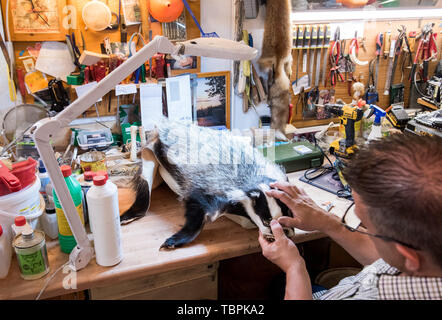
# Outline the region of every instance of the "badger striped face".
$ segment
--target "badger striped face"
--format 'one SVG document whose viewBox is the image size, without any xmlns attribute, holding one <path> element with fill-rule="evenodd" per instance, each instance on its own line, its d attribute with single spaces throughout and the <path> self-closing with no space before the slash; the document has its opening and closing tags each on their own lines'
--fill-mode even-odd
<svg viewBox="0 0 442 320">
<path fill-rule="evenodd" d="M 269 239 L 273 239 L 273 237 L 270 226 L 271 219 L 276 219 L 282 216 L 292 216 L 292 213 L 288 207 L 281 201 L 272 197 L 267 196 L 265 192 L 271 189 L 267 184 L 260 184 L 257 188 L 244 192 L 238 190 L 235 195 L 235 197 L 242 206 L 244 208 L 239 208 L 239 205 L 236 205 L 234 210 L 232 210 L 231 214 L 237 214 L 243 216 L 247 215 L 258 227 L 265 237 Z M 287 236 L 291 237 L 294 233 L 292 229 L 285 229 Z"/>
</svg>

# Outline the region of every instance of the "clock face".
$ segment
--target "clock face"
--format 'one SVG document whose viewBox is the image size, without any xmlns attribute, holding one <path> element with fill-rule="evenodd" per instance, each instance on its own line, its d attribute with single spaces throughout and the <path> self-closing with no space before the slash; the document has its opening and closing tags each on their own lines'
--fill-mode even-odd
<svg viewBox="0 0 442 320">
<path fill-rule="evenodd" d="M 11 0 L 11 9 L 14 31 L 16 33 L 56 33 L 60 32 L 58 4 L 58 0 Z"/>
</svg>

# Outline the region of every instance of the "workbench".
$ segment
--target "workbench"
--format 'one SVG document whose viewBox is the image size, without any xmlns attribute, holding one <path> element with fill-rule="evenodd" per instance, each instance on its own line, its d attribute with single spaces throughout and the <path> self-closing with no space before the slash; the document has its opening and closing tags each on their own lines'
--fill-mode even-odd
<svg viewBox="0 0 442 320">
<path fill-rule="evenodd" d="M 73 274 L 67 267 L 60 270 L 50 282 L 40 299 L 51 298 L 89 289 L 90 299 L 217 299 L 217 269 L 219 261 L 227 259 L 260 252 L 257 229 L 245 229 L 226 217 L 221 217 L 213 223 L 206 224 L 198 237 L 191 243 L 181 248 L 168 251 L 159 250 L 163 241 L 180 229 L 184 222 L 184 209 L 174 193 L 164 183 L 152 191 L 152 201 L 148 214 L 142 218 L 122 227 L 121 236 L 124 258 L 118 265 L 111 267 L 98 266 L 93 258 L 87 267 Z M 0 281 L 0 300 L 9 299 L 35 299 L 49 277 L 68 260 L 68 255 L 61 252 L 57 239 L 47 241 L 47 246 L 50 269 L 50 273 L 41 279 L 30 281 L 22 280 L 14 254 L 8 277 Z M 291 182 L 301 187 L 319 205 L 329 200 L 334 206 L 329 213 L 342 216 L 350 201 L 338 197 L 330 193 L 299 181 L 303 171 L 288 174 Z M 296 229 L 294 241 L 298 243 L 319 239 L 327 236 L 317 231 L 307 232 Z M 129 189 L 119 189 L 120 210 L 126 210 L 134 199 Z"/>
</svg>

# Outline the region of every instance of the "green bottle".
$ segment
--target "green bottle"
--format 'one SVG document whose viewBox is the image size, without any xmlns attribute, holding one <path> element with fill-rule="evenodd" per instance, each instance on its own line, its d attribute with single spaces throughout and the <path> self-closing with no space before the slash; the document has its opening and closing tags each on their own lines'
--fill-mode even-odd
<svg viewBox="0 0 442 320">
<path fill-rule="evenodd" d="M 59 234 L 59 242 L 62 252 L 69 254 L 76 245 L 77 244 L 65 215 L 58 198 L 54 188 L 53 194 L 57 217 L 58 226 Z M 84 219 L 82 203 L 82 197 L 83 195 L 80 183 L 76 179 L 71 176 L 72 172 L 71 167 L 67 165 L 62 165 L 61 170 L 65 180 L 67 186 L 83 225 L 84 225 Z"/>
</svg>

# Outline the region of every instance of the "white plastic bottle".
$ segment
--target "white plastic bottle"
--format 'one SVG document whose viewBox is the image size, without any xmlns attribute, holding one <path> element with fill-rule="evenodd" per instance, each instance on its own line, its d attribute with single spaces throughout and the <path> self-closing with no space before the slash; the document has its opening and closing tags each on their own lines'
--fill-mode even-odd
<svg viewBox="0 0 442 320">
<path fill-rule="evenodd" d="M 115 184 L 108 180 L 105 176 L 98 175 L 93 178 L 94 184 L 87 193 L 87 198 L 89 217 L 89 221 L 93 233 L 96 258 L 97 265 L 106 266 L 112 266 L 117 264 L 121 261 L 123 257 L 121 245 L 121 230 L 119 214 L 118 190 Z"/>
<path fill-rule="evenodd" d="M 4 234 L 1 224 L 0 226 L 0 279 L 5 279 L 8 274 L 8 272 L 10 267 L 12 254 L 12 247 L 10 242 L 8 239 L 6 234 Z"/>
<path fill-rule="evenodd" d="M 52 191 L 52 186 L 50 182 L 45 186 L 45 190 L 47 195 L 47 200 L 46 204 L 45 211 L 40 218 L 40 221 L 44 232 L 52 239 L 58 239 L 58 228 L 57 217 L 55 207 L 53 200 Z"/>
<path fill-rule="evenodd" d="M 23 230 L 30 227 L 29 223 L 27 222 L 25 217 L 23 216 L 18 216 L 14 219 L 14 223 L 11 227 L 13 231 L 13 238 L 14 238 L 22 233 Z"/>
</svg>

